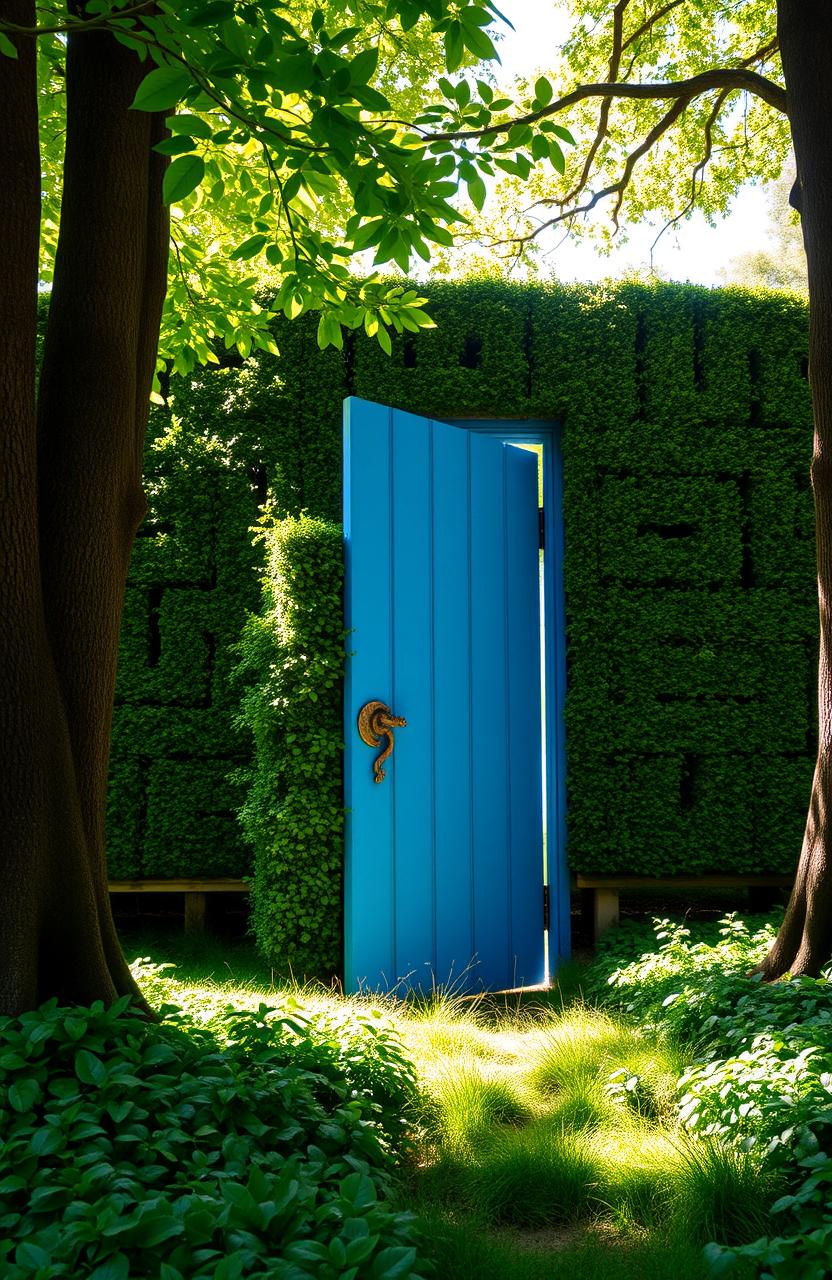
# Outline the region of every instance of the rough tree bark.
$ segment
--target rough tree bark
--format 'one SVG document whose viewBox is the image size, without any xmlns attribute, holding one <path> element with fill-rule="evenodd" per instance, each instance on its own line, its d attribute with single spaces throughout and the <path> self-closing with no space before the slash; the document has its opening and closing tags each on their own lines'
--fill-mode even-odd
<svg viewBox="0 0 832 1280">
<path fill-rule="evenodd" d="M 816 519 L 818 596 L 820 619 L 820 655 L 818 679 L 819 744 L 808 817 L 793 891 L 777 939 L 757 971 L 768 981 L 787 973 L 816 976 L 832 954 L 832 129 L 832 73 L 828 62 L 832 43 L 832 4 L 827 0 L 778 0 L 778 30 L 797 171 L 793 200 L 800 212 L 808 269 L 810 309 L 809 369 L 815 426 L 811 473 Z"/>
<path fill-rule="evenodd" d="M 17 60 L 4 59 L 0 81 L 0 238 L 5 267 L 0 277 L 0 693 L 0 1014 L 15 1014 L 53 996 L 66 1003 L 112 1000 L 124 992 L 139 997 L 119 945 L 109 905 L 103 826 L 120 617 L 130 549 L 145 507 L 141 484 L 142 451 L 167 267 L 168 229 L 161 193 L 164 161 L 150 149 L 163 128 L 161 119 L 127 109 L 147 68 L 106 34 L 89 32 L 69 38 L 66 67 L 67 129 L 61 224 L 39 390 L 35 396 L 35 353 L 40 184 L 34 39 L 19 38 Z M 25 27 L 35 26 L 35 0 L 0 0 L 0 16 Z"/>
</svg>

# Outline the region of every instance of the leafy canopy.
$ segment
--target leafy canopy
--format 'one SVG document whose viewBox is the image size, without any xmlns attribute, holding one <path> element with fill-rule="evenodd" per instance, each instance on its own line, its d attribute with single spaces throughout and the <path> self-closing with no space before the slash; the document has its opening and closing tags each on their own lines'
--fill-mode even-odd
<svg viewBox="0 0 832 1280">
<path fill-rule="evenodd" d="M 490 247 L 491 262 L 518 255 L 530 267 L 541 251 L 565 237 L 591 235 L 602 250 L 611 249 L 616 236 L 626 237 L 626 227 L 654 217 L 658 234 L 699 209 L 711 223 L 728 212 L 732 200 L 743 183 L 775 181 L 782 173 L 791 149 L 774 5 L 768 0 L 746 0 L 740 5 L 711 0 L 561 0 L 568 37 L 560 49 L 540 48 L 540 65 L 558 88 L 576 141 L 578 163 L 556 175 L 539 168 L 526 177 L 503 178 L 484 216 L 475 216 L 457 239 L 457 253 L 442 250 L 440 260 L 450 269 L 470 242 Z M 521 79 L 504 89 L 515 101 L 529 91 L 532 82 Z M 628 89 L 662 85 L 665 91 L 626 97 Z"/>
<path fill-rule="evenodd" d="M 488 80 L 450 82 L 442 73 L 496 57 L 491 28 L 501 17 L 492 0 L 335 0 L 315 9 L 304 0 L 157 0 L 87 0 L 82 18 L 69 15 L 53 0 L 35 34 L 39 37 L 41 122 L 45 190 L 42 279 L 48 284 L 58 235 L 63 143 L 63 83 L 67 40 L 105 29 L 148 64 L 133 104 L 135 110 L 165 114 L 168 135 L 155 148 L 169 159 L 163 190 L 172 212 L 171 271 L 158 355 L 181 373 L 215 358 L 212 347 L 217 337 L 246 356 L 252 348 L 274 349 L 268 325 L 272 310 L 294 317 L 310 309 L 320 310 L 319 343 L 342 346 L 342 327 L 363 327 L 390 351 L 389 329 L 416 331 L 431 324 L 417 291 L 379 278 L 376 269 L 392 263 L 405 272 L 413 254 L 428 260 L 437 246 L 448 246 L 464 218 L 452 203 L 461 183 L 479 209 L 495 166 L 526 178 L 538 159 L 565 166 L 560 141 L 572 141 L 566 130 L 547 121 L 489 137 L 435 137 L 440 128 L 478 130 L 505 118 L 512 102 L 495 94 Z M 0 21 L 0 52 L 16 57 L 15 39 L 28 33 Z M 426 105 L 412 86 L 435 83 L 438 102 Z M 529 106 L 551 100 L 552 88 L 542 79 Z M 264 283 L 277 289 L 271 308 L 262 305 Z"/>
</svg>

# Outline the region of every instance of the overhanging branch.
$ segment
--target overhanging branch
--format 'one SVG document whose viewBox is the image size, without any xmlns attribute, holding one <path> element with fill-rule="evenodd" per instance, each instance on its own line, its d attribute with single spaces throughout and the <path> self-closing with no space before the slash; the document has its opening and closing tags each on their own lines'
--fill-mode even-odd
<svg viewBox="0 0 832 1280">
<path fill-rule="evenodd" d="M 640 100 L 683 100 L 688 103 L 710 91 L 720 90 L 749 92 L 782 113 L 787 114 L 787 100 L 785 88 L 747 67 L 730 68 L 715 68 L 684 80 L 641 84 L 610 82 L 582 85 L 545 107 L 481 129 L 438 132 L 421 131 L 429 141 L 460 141 L 489 137 L 508 132 L 517 125 L 533 124 L 557 114 L 582 101 L 592 97 Z"/>
</svg>

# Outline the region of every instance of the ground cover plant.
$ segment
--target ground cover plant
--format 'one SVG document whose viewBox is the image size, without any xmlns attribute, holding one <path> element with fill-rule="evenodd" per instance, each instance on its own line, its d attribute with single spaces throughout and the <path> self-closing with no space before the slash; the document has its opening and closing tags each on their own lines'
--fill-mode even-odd
<svg viewBox="0 0 832 1280">
<path fill-rule="evenodd" d="M 678 924 L 623 928 L 603 941 L 592 967 L 564 972 L 562 986 L 522 998 L 441 995 L 415 1003 L 345 997 L 321 987 L 272 986 L 269 972 L 247 944 L 142 937 L 133 945 L 133 971 L 153 1004 L 166 1009 L 164 1024 L 149 1026 L 122 1008 L 67 1012 L 52 1005 L 0 1026 L 0 1270 L 12 1280 L 50 1280 L 54 1276 L 119 1280 L 158 1274 L 162 1280 L 233 1280 L 247 1276 L 488 1277 L 529 1280 L 550 1276 L 693 1280 L 713 1275 L 819 1278 L 829 1273 L 832 1226 L 825 1201 L 832 1176 L 828 1137 L 832 1120 L 832 1011 L 826 981 L 805 979 L 765 988 L 745 974 L 770 943 L 773 924 L 730 919 L 692 934 Z"/>
<path fill-rule="evenodd" d="M 690 929 L 666 920 L 656 922 L 656 946 L 646 952 L 644 930 L 620 931 L 601 945 L 601 955 L 589 982 L 589 990 L 637 1020 L 640 1026 L 695 1056 L 679 1080 L 680 1116 L 688 1132 L 705 1135 L 757 1155 L 760 1167 L 779 1170 L 789 1189 L 771 1205 L 772 1219 L 758 1239 L 735 1248 L 712 1242 L 706 1252 L 714 1274 L 732 1273 L 746 1264 L 757 1274 L 788 1280 L 823 1280 L 832 1270 L 832 1219 L 828 1191 L 832 1178 L 832 1000 L 828 978 L 798 978 L 764 986 L 750 972 L 772 944 L 776 926 L 761 920 L 755 928 L 732 916 L 693 939 Z"/>
<path fill-rule="evenodd" d="M 240 1276 L 388 1278 L 418 1276 L 414 1220 L 392 1202 L 391 1168 L 404 1134 L 399 1115 L 412 1087 L 412 1074 L 390 1031 L 354 1023 L 352 1040 L 292 1008 L 270 1015 L 264 1006 L 232 1011 L 222 1007 L 202 1019 L 167 1009 L 162 1024 L 147 1024 L 121 1000 L 107 1010 L 99 1003 L 88 1009 L 61 1009 L 53 1002 L 0 1025 L 0 1273 L 8 1280 L 43 1280 L 64 1275 L 80 1280 L 122 1280 L 153 1275 L 163 1280 L 236 1280 Z"/>
</svg>

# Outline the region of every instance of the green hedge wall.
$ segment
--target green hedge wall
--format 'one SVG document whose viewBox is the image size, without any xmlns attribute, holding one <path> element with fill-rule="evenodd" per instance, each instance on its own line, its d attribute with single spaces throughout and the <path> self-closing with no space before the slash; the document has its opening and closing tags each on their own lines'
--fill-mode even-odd
<svg viewBox="0 0 832 1280">
<path fill-rule="evenodd" d="M 483 282 L 429 288 L 437 329 L 397 339 L 390 359 L 362 336 L 348 342 L 344 353 L 316 351 L 314 320 L 279 325 L 280 355 L 208 371 L 172 386 L 170 410 L 156 413 L 148 455 L 152 511 L 133 556 L 120 671 L 109 826 L 112 875 L 239 874 L 251 864 L 232 813 L 245 797 L 233 771 L 251 755 L 250 736 L 233 722 L 240 696 L 230 677 L 246 612 L 256 608 L 259 559 L 249 531 L 268 492 L 278 513 L 340 520 L 341 400 L 349 393 L 438 417 L 542 418 L 563 423 L 569 685 L 567 712 L 570 863 L 577 871 L 635 873 L 790 870 L 799 847 L 814 759 L 814 668 L 817 630 L 812 506 L 808 475 L 812 430 L 806 371 L 806 306 L 794 296 L 678 286 L 522 287 Z"/>
<path fill-rule="evenodd" d="M 300 978 L 327 977 L 340 971 L 344 818 L 342 777 L 344 628 L 343 621 L 343 538 L 340 524 L 304 516 L 283 518 L 263 532 L 267 553 L 261 614 L 249 617 L 242 635 L 240 674 L 245 683 L 240 719 L 254 740 L 254 763 L 244 776 L 248 796 L 240 814 L 247 841 L 253 846 L 252 925 L 260 951 L 274 968 Z"/>
</svg>

